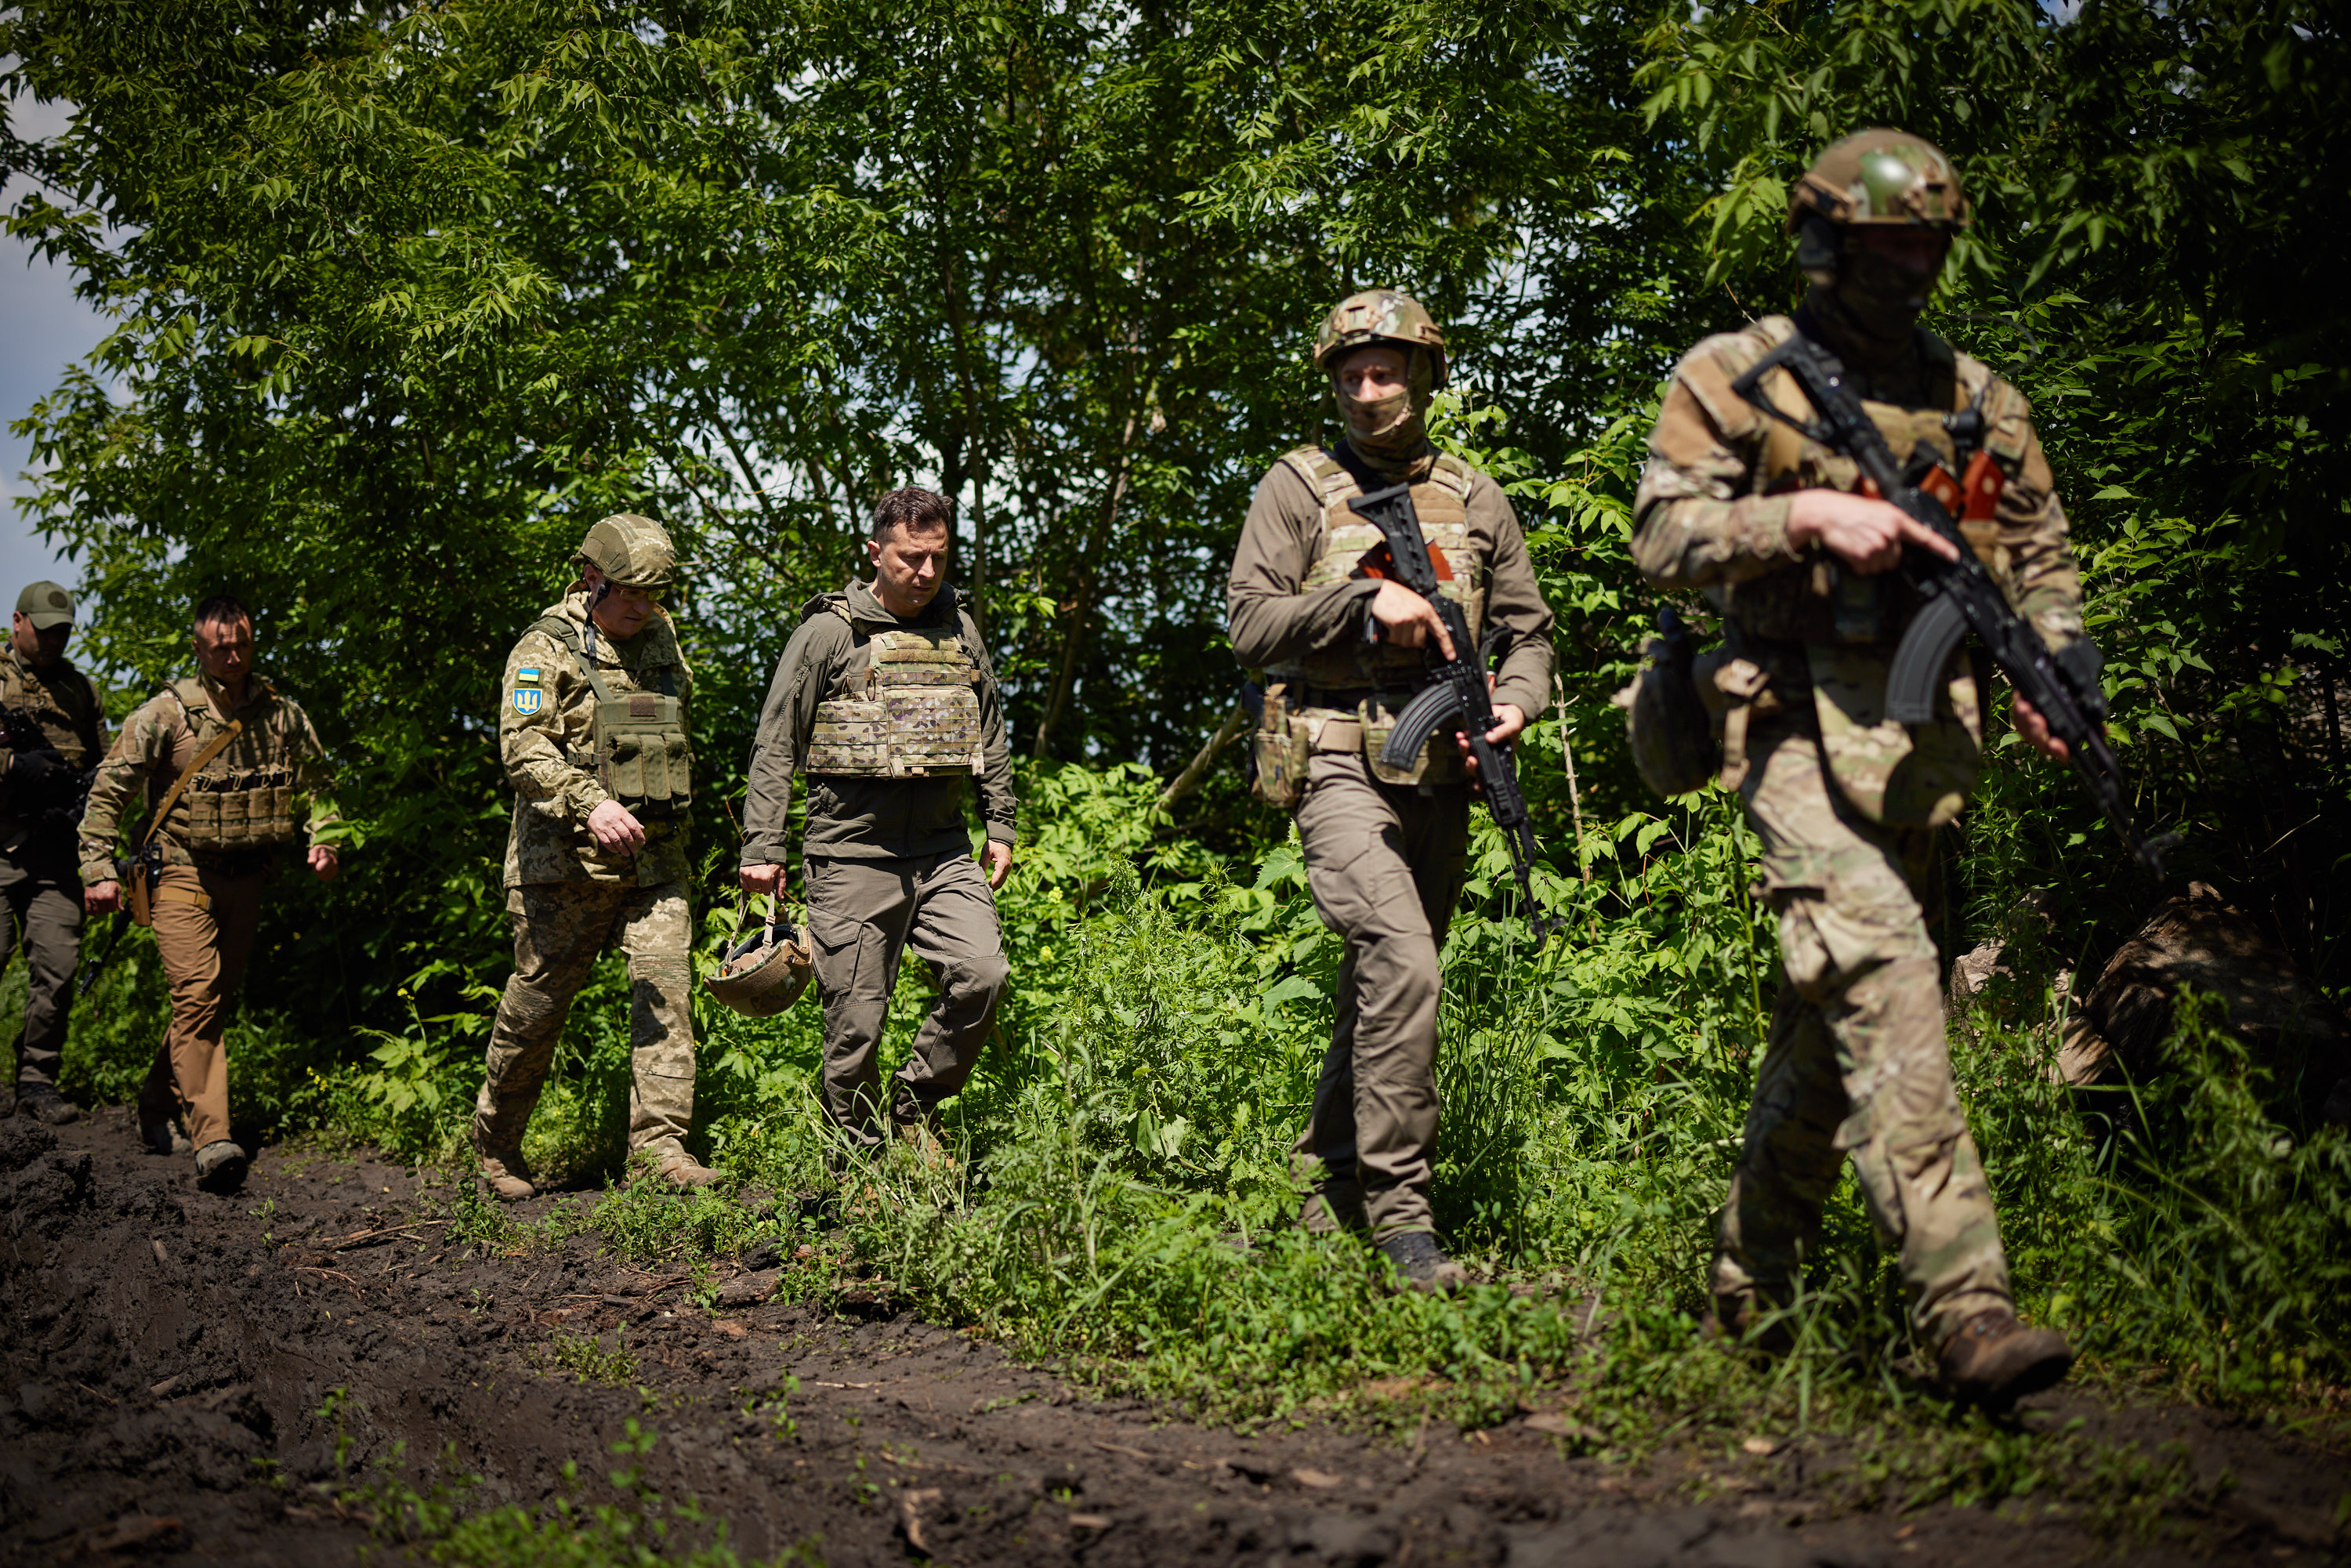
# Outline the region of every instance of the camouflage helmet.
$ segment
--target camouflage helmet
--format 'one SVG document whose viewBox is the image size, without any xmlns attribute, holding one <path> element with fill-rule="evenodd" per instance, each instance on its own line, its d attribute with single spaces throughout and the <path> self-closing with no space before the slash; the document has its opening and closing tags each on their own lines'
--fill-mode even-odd
<svg viewBox="0 0 2351 1568">
<path fill-rule="evenodd" d="M 1972 216 L 1955 168 L 1941 152 L 1922 139 L 1895 129 L 1873 128 L 1844 138 L 1823 151 L 1791 194 L 1788 230 L 1799 233 L 1807 217 L 1817 216 L 1837 225 L 1930 226 L 1948 232 L 1967 228 Z"/>
<path fill-rule="evenodd" d="M 676 550 L 665 529 L 653 519 L 635 514 L 622 513 L 605 517 L 592 527 L 574 556 L 575 561 L 593 566 L 615 587 L 643 589 L 665 588 L 674 582 L 676 573 Z"/>
<path fill-rule="evenodd" d="M 731 947 L 718 969 L 707 977 L 705 986 L 714 999 L 739 1014 L 755 1019 L 771 1017 L 787 1009 L 808 988 L 813 977 L 812 956 L 806 933 L 797 925 L 781 921 L 773 899 L 768 899 L 768 922 L 748 926 L 749 933 Z M 737 904 L 738 930 L 747 919 L 746 905 Z"/>
<path fill-rule="evenodd" d="M 1427 350 L 1433 365 L 1432 388 L 1442 389 L 1447 381 L 1444 334 L 1423 307 L 1407 294 L 1383 287 L 1350 295 L 1332 311 L 1320 330 L 1311 361 L 1316 370 L 1330 372 L 1345 351 L 1367 344 L 1384 341 Z"/>
</svg>

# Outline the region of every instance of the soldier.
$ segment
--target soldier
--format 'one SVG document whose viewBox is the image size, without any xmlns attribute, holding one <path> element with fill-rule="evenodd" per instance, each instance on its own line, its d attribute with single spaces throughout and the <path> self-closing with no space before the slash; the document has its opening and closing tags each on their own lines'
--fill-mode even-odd
<svg viewBox="0 0 2351 1568">
<path fill-rule="evenodd" d="M 1980 362 L 1917 324 L 1955 235 L 1970 214 L 1947 158 L 1917 137 L 1876 129 L 1834 143 L 1792 193 L 1789 223 L 1810 287 L 1794 319 L 1775 316 L 1700 343 L 1681 361 L 1664 401 L 1636 503 L 1635 559 L 1660 587 L 1701 590 L 1725 614 L 1722 670 L 1702 690 L 1722 716 L 1724 785 L 1739 789 L 1763 844 L 1762 883 L 1778 915 L 1782 966 L 1778 1005 L 1719 1230 L 1710 1284 L 1719 1326 L 1742 1333 L 1791 1298 L 1844 1155 L 1852 1155 L 1873 1219 L 1898 1253 L 1914 1329 L 1955 1393 L 1997 1406 L 2058 1382 L 2071 1363 L 2063 1336 L 2019 1323 L 1987 1182 L 1952 1082 L 1926 907 L 1933 830 L 1958 814 L 1978 769 L 1981 696 L 1964 660 L 1953 661 L 1943 714 L 1927 727 L 1880 722 L 1891 653 L 1917 602 L 1891 570 L 1908 548 L 1956 558 L 1956 549 L 1888 503 L 1862 495 L 1855 465 L 1768 419 L 1732 390 L 1733 380 L 1796 332 L 1831 350 L 1901 459 L 1923 443 L 1949 465 L 1958 457 L 1942 416 L 1973 405 L 2005 482 L 1995 524 L 1970 527 L 1970 544 L 2053 649 L 2085 634 L 2065 521 L 2024 398 Z M 2011 712 L 2025 741 L 2062 758 L 2040 716 L 2019 700 Z M 1803 411 L 1802 396 L 1783 371 L 1763 383 L 1780 408 Z"/>
<path fill-rule="evenodd" d="M 138 1099 L 142 1142 L 158 1155 L 193 1152 L 199 1186 L 231 1192 L 243 1180 L 248 1155 L 230 1138 L 225 1024 L 250 952 L 263 894 L 290 846 L 305 841 L 308 869 L 324 883 L 340 869 L 332 836 L 339 824 L 321 746 L 303 708 L 256 673 L 252 615 L 237 599 L 220 594 L 201 601 L 193 616 L 193 647 L 200 674 L 171 685 L 134 712 L 97 771 L 81 825 L 81 873 L 89 914 L 116 911 L 125 900 L 114 858 L 118 839 L 135 810 L 146 819 L 136 837 L 161 862 L 145 897 L 171 996 L 171 1020 Z M 186 1125 L 184 1138 L 172 1127 L 174 1108 Z"/>
<path fill-rule="evenodd" d="M 0 779 L 0 889 L 15 919 L 0 936 L 0 967 L 4 968 L 21 931 L 28 977 L 24 1025 L 18 1046 L 16 1110 L 54 1126 L 71 1123 L 79 1113 L 58 1094 L 57 1085 L 84 918 L 76 834 L 87 780 L 107 746 L 103 706 L 92 684 L 64 655 L 74 629 L 75 608 L 71 594 L 57 583 L 40 580 L 23 590 L 15 613 L 7 653 L 0 661 L 0 713 L 6 722 Z"/>
<path fill-rule="evenodd" d="M 686 814 L 691 794 L 687 716 L 693 681 L 663 598 L 675 580 L 675 550 L 662 526 L 643 517 L 620 513 L 595 523 L 573 558 L 580 577 L 519 639 L 506 663 L 500 715 L 502 756 L 516 798 L 504 877 L 517 956 L 494 1024 L 471 1135 L 483 1183 L 495 1197 L 518 1202 L 536 1190 L 521 1146 L 572 1000 L 601 952 L 616 941 L 625 954 L 632 985 L 632 1066 L 629 1149 L 638 1166 L 683 1188 L 720 1179 L 685 1151 L 694 1100 Z"/>
<path fill-rule="evenodd" d="M 904 487 L 881 497 L 865 549 L 876 578 L 808 601 L 772 679 L 750 760 L 740 884 L 753 894 L 780 892 L 793 774 L 811 775 L 802 853 L 811 955 L 824 1016 L 823 1105 L 851 1145 L 880 1145 L 882 1114 L 927 1157 L 938 1158 L 937 1107 L 967 1082 L 1009 976 L 993 899 L 1013 864 L 1016 808 L 999 691 L 970 607 L 945 578 L 952 540 L 952 503 L 929 491 Z M 932 968 L 941 993 L 883 1103 L 877 1051 L 902 955 L 908 944 Z M 976 863 L 962 806 L 974 779 L 986 827 L 986 875 Z"/>
<path fill-rule="evenodd" d="M 1498 644 L 1490 742 L 1507 744 L 1545 708 L 1552 665 L 1551 625 L 1517 518 L 1494 480 L 1428 442 L 1426 412 L 1447 377 L 1443 335 L 1416 301 L 1389 289 L 1344 299 L 1322 325 L 1311 362 L 1330 378 L 1345 433 L 1338 447 L 1304 446 L 1283 456 L 1256 490 L 1228 582 L 1229 636 L 1238 662 L 1267 673 L 1259 787 L 1276 805 L 1293 805 L 1311 892 L 1323 922 L 1343 940 L 1333 1033 L 1292 1165 L 1309 1191 L 1301 1218 L 1309 1229 L 1364 1231 L 1406 1282 L 1420 1290 L 1450 1290 L 1465 1277 L 1437 1244 L 1429 1192 L 1439 1109 L 1434 1086 L 1442 942 L 1462 888 L 1472 775 L 1464 739 L 1437 737 L 1410 769 L 1392 770 L 1375 759 L 1397 713 L 1426 680 L 1426 646 L 1456 653 L 1437 611 L 1416 593 L 1365 570 L 1383 537 L 1347 505 L 1363 493 L 1407 482 L 1446 594 L 1460 605 L 1472 634 Z"/>
</svg>

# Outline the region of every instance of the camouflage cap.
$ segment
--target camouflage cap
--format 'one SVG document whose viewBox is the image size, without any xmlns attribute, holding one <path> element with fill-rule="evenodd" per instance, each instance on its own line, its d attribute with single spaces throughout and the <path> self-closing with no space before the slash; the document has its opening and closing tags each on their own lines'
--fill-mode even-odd
<svg viewBox="0 0 2351 1568">
<path fill-rule="evenodd" d="M 57 582 L 42 580 L 31 584 L 22 591 L 16 607 L 17 612 L 25 615 L 37 630 L 47 630 L 61 625 L 71 626 L 75 620 L 76 607 L 71 593 Z"/>
<path fill-rule="evenodd" d="M 1792 193 L 1788 222 L 1790 232 L 1798 232 L 1806 217 L 1815 214 L 1834 225 L 1929 226 L 1949 231 L 1967 228 L 1972 217 L 1957 172 L 1948 158 L 1930 143 L 1899 130 L 1875 128 L 1844 138 L 1824 150 Z"/>
<path fill-rule="evenodd" d="M 1425 308 L 1413 298 L 1397 290 L 1383 288 L 1356 293 L 1343 300 L 1331 313 L 1321 329 L 1311 360 L 1316 369 L 1329 373 L 1344 351 L 1370 343 L 1384 341 L 1427 350 L 1433 364 L 1433 388 L 1441 390 L 1448 380 L 1444 335 Z"/>
<path fill-rule="evenodd" d="M 605 517 L 592 527 L 573 559 L 595 567 L 614 587 L 644 589 L 664 588 L 673 584 L 676 574 L 676 550 L 665 529 L 654 520 L 639 515 L 623 513 Z"/>
</svg>

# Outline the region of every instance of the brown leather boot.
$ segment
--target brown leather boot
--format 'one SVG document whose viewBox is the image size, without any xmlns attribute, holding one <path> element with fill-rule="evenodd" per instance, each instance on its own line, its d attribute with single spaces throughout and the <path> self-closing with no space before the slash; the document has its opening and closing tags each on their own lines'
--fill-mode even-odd
<svg viewBox="0 0 2351 1568">
<path fill-rule="evenodd" d="M 488 1195 L 504 1202 L 521 1202 L 536 1195 L 535 1178 L 525 1163 L 519 1148 L 494 1151 L 476 1144 L 475 1148 L 479 1183 Z"/>
<path fill-rule="evenodd" d="M 681 1149 L 663 1155 L 653 1166 L 653 1174 L 673 1186 L 688 1190 L 710 1186 L 723 1179 L 723 1172 L 703 1166 Z"/>
<path fill-rule="evenodd" d="M 2051 1329 L 2026 1327 L 2007 1306 L 1981 1312 L 1951 1335 L 1938 1354 L 1938 1370 L 1944 1386 L 1957 1398 L 1994 1410 L 2006 1409 L 2020 1398 L 2054 1386 L 2066 1375 L 2074 1354 L 2064 1336 Z"/>
</svg>

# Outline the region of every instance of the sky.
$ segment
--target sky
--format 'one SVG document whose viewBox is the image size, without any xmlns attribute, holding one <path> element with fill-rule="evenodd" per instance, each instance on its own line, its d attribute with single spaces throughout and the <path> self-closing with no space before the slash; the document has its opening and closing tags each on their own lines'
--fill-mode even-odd
<svg viewBox="0 0 2351 1568">
<path fill-rule="evenodd" d="M 71 562 L 62 562 L 36 537 L 14 502 L 34 488 L 19 476 L 31 463 L 30 444 L 5 429 L 28 413 L 33 403 L 55 388 L 64 367 L 91 351 L 107 333 L 107 320 L 74 296 L 69 271 L 37 259 L 26 242 L 0 233 L 0 342 L 7 346 L 0 357 L 0 606 L 13 610 L 17 593 L 29 582 L 46 578 L 75 586 L 77 572 Z M 26 139 L 53 136 L 64 129 L 68 109 L 21 99 L 8 106 L 8 122 Z M 0 206 L 13 208 L 26 189 L 22 182 L 11 180 L 0 193 Z"/>
</svg>

